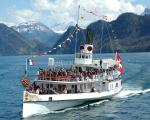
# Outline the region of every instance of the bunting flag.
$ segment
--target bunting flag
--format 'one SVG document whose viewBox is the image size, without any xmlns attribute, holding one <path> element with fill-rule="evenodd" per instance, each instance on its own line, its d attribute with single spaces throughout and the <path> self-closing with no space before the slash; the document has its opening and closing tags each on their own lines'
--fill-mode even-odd
<svg viewBox="0 0 150 120">
<path fill-rule="evenodd" d="M 61 44 L 60 44 L 57 46 L 61 48 Z"/>
<path fill-rule="evenodd" d="M 65 44 L 63 45 L 68 45 L 66 44 L 68 43 L 66 39 L 63 43 Z"/>
<path fill-rule="evenodd" d="M 34 58 L 38 55 L 34 55 L 30 58 Z"/>
<path fill-rule="evenodd" d="M 34 58 L 40 56 L 45 55 L 49 53 L 52 53 L 54 49 L 55 50 L 58 48 L 64 47 L 61 45 L 66 45 L 74 39 L 75 39 L 74 33 L 79 33 L 77 32 L 81 30 L 78 25 L 76 25 L 76 29 L 70 34 L 69 34 L 68 38 L 61 43 L 62 44 L 57 45 L 57 47 L 52 48 L 49 50 L 39 54 L 35 55 L 34 55 L 30 58 Z M 107 20 L 107 16 L 101 15 L 99 15 L 91 11 L 89 11 L 84 8 L 83 7 L 83 11 L 87 12 L 88 13 L 101 18 Z M 84 16 L 80 16 L 81 19 L 84 19 Z"/>
<path fill-rule="evenodd" d="M 35 65 L 35 63 L 32 59 L 28 59 L 28 61 L 27 59 L 28 65 L 32 65 L 30 66 Z"/>
<path fill-rule="evenodd" d="M 122 65 L 122 61 L 118 53 L 116 51 L 116 55 L 115 59 L 118 63 L 119 61 L 119 69 L 120 73 L 123 73 L 124 69 Z"/>
<path fill-rule="evenodd" d="M 91 11 L 89 11 L 84 8 L 83 9 L 84 11 L 95 16 L 102 18 L 102 19 L 107 20 L 107 16 L 103 15 L 99 15 Z"/>
<path fill-rule="evenodd" d="M 72 35 L 69 37 L 73 39 L 75 37 Z"/>
<path fill-rule="evenodd" d="M 84 17 L 82 16 L 79 18 L 84 19 Z"/>
<path fill-rule="evenodd" d="M 67 41 L 71 42 L 71 39 L 67 38 Z"/>
<path fill-rule="evenodd" d="M 77 25 L 76 28 L 71 34 L 69 34 L 68 38 L 61 43 L 62 44 L 57 45 L 57 47 L 51 48 L 49 50 L 42 53 L 40 53 L 36 55 L 31 56 L 31 57 L 29 60 L 28 58 L 28 63 L 29 65 L 33 65 L 36 63 L 31 59 L 32 58 L 34 58 L 39 56 L 48 55 L 46 54 L 53 52 L 51 51 L 58 49 L 56 48 L 61 48 L 63 44 L 66 45 L 70 42 L 73 41 L 71 40 L 75 38 L 74 33 L 80 31 L 80 29 Z"/>
<path fill-rule="evenodd" d="M 78 26 L 77 31 L 80 31 L 80 28 Z"/>
</svg>

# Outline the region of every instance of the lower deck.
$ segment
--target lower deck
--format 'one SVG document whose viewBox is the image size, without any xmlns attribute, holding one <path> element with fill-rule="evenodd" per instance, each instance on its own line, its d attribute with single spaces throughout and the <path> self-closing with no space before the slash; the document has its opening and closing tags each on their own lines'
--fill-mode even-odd
<svg viewBox="0 0 150 120">
<path fill-rule="evenodd" d="M 69 82 L 65 81 L 44 81 L 42 80 L 34 81 L 32 85 L 27 89 L 25 90 L 28 91 L 30 93 L 43 95 L 50 94 L 67 94 L 82 93 L 99 92 L 108 91 L 112 90 L 121 86 L 122 82 L 121 84 L 122 79 L 118 78 L 120 79 L 110 80 L 103 80 L 103 81 L 98 79 L 92 80 L 94 79 L 82 81 Z"/>
<path fill-rule="evenodd" d="M 23 99 L 25 102 L 32 101 L 45 101 L 60 100 L 64 100 L 81 99 L 94 99 L 98 97 L 98 98 L 100 97 L 112 95 L 118 93 L 122 88 L 121 81 L 119 78 L 118 80 L 112 81 L 104 81 L 106 82 L 99 81 L 95 82 L 77 83 L 72 84 L 70 83 L 51 83 L 47 83 L 39 82 L 35 84 L 42 88 L 37 88 L 37 90 L 35 91 L 31 90 L 26 90 L 24 93 Z M 44 92 L 39 92 L 43 89 Z M 43 88 L 41 87 L 42 85 L 43 87 Z M 54 88 L 55 86 L 55 90 Z M 48 88 L 45 88 L 46 87 Z M 45 90 L 46 89 L 48 90 Z"/>
</svg>

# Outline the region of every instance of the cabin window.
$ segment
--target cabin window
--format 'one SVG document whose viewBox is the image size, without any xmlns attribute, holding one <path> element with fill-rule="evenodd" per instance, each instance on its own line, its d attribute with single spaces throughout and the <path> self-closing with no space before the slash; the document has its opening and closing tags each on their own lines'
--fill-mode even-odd
<svg viewBox="0 0 150 120">
<path fill-rule="evenodd" d="M 92 87 L 92 84 L 90 82 L 88 85 L 88 89 Z"/>
<path fill-rule="evenodd" d="M 113 84 L 110 84 L 110 90 L 114 89 L 113 88 Z"/>
<path fill-rule="evenodd" d="M 89 58 L 91 58 L 91 55 L 89 55 Z"/>
<path fill-rule="evenodd" d="M 54 87 L 53 86 L 53 84 L 50 84 L 50 88 Z"/>
<path fill-rule="evenodd" d="M 49 88 L 49 84 L 47 84 L 46 87 Z"/>
<path fill-rule="evenodd" d="M 118 83 L 116 83 L 116 87 L 118 87 Z"/>
<path fill-rule="evenodd" d="M 81 54 L 77 56 L 79 57 L 77 58 L 82 58 Z"/>
<path fill-rule="evenodd" d="M 72 89 L 71 87 L 73 94 L 74 92 L 77 93 L 77 85 L 72 85 Z"/>
<path fill-rule="evenodd" d="M 42 82 L 42 84 L 41 86 L 43 91 L 44 87 L 43 83 Z"/>
<path fill-rule="evenodd" d="M 85 58 L 85 55 L 82 55 L 82 58 Z"/>
<path fill-rule="evenodd" d="M 86 89 L 86 84 L 84 84 L 84 89 Z"/>
<path fill-rule="evenodd" d="M 89 58 L 87 54 L 86 57 L 87 60 Z"/>
<path fill-rule="evenodd" d="M 82 86 L 84 85 L 80 84 L 80 90 L 82 90 Z"/>
</svg>

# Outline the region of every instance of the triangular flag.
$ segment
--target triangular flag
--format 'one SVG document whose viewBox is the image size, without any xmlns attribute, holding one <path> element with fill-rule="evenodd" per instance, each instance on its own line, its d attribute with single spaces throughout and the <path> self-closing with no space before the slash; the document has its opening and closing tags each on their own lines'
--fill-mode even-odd
<svg viewBox="0 0 150 120">
<path fill-rule="evenodd" d="M 59 44 L 58 47 L 61 47 L 61 44 Z"/>
<path fill-rule="evenodd" d="M 67 38 L 68 39 L 66 40 L 71 42 L 71 39 Z"/>
<path fill-rule="evenodd" d="M 69 37 L 73 38 L 75 36 L 72 35 Z"/>
<path fill-rule="evenodd" d="M 28 59 L 28 64 L 31 65 L 35 65 L 35 63 L 32 59 Z"/>
<path fill-rule="evenodd" d="M 40 53 L 39 52 L 38 56 L 42 56 L 44 54 Z"/>
<path fill-rule="evenodd" d="M 67 40 L 66 40 L 63 42 L 65 46 L 67 44 Z"/>
<path fill-rule="evenodd" d="M 38 55 L 33 55 L 32 58 L 34 58 Z"/>
<path fill-rule="evenodd" d="M 82 16 L 79 18 L 84 19 L 84 17 Z"/>
<path fill-rule="evenodd" d="M 48 54 L 46 53 L 48 52 L 44 52 L 44 55 Z"/>
<path fill-rule="evenodd" d="M 80 28 L 77 28 L 78 31 L 80 31 Z"/>
</svg>

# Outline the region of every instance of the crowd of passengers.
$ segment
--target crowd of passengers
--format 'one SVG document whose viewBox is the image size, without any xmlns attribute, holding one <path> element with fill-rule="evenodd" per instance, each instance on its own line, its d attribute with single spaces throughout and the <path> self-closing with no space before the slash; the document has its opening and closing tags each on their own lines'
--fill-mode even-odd
<svg viewBox="0 0 150 120">
<path fill-rule="evenodd" d="M 56 69 L 39 69 L 38 74 L 38 79 L 41 80 L 76 80 L 74 79 L 81 81 L 81 80 L 85 80 L 87 78 L 93 79 L 96 78 L 96 75 L 99 74 L 103 73 L 105 71 L 102 69 L 98 69 L 100 70 L 92 68 L 85 71 L 81 71 L 83 70 L 77 68 L 73 69 L 66 69 L 62 68 L 58 68 Z M 107 71 L 108 74 L 115 69 L 113 68 L 112 68 L 108 70 Z"/>
<path fill-rule="evenodd" d="M 35 94 L 63 94 L 78 93 L 82 93 L 82 91 L 80 90 L 71 89 L 67 89 L 65 86 L 64 89 L 59 90 L 59 89 L 55 87 L 50 87 L 52 88 L 46 87 L 42 88 L 34 83 L 27 89 L 26 90 L 28 91 Z M 93 87 L 92 87 L 90 92 L 94 92 L 97 90 Z"/>
<path fill-rule="evenodd" d="M 46 70 L 48 69 L 39 70 L 38 75 L 38 79 L 41 80 L 74 80 L 76 78 L 80 80 L 85 80 L 83 79 L 88 77 L 91 78 L 95 77 L 96 74 L 97 76 L 98 70 L 94 69 L 92 69 L 85 71 L 80 71 L 76 69 L 72 70 L 74 69 L 67 69 L 59 68 L 61 69 L 56 69 L 50 70 L 52 69 Z"/>
</svg>

